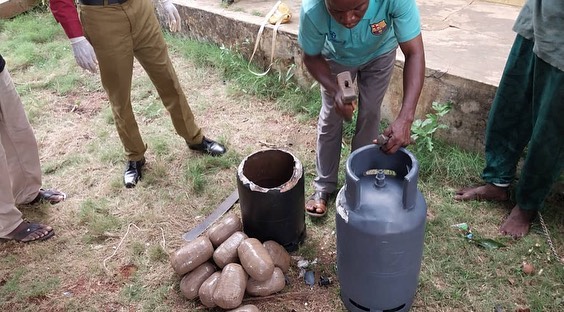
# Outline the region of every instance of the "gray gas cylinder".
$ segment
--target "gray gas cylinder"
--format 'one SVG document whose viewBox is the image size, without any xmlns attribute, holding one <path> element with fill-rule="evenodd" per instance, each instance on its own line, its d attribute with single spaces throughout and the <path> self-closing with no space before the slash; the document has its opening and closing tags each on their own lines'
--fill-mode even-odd
<svg viewBox="0 0 564 312">
<path fill-rule="evenodd" d="M 352 152 L 346 163 L 346 183 L 337 196 L 336 234 L 337 238 L 337 268 L 342 302 L 349 311 L 408 311 L 412 305 L 417 287 L 422 258 L 427 205 L 417 186 L 419 168 L 417 160 L 410 152 L 403 148 L 391 155 L 384 154 L 377 145 L 369 145 Z"/>
</svg>

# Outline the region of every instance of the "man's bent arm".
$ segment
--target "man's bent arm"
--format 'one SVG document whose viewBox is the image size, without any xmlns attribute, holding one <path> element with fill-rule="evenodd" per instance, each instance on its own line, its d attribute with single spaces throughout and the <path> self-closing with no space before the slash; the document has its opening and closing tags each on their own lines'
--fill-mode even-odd
<svg viewBox="0 0 564 312">
<path fill-rule="evenodd" d="M 394 153 L 401 147 L 405 147 L 411 143 L 411 127 L 414 119 L 417 103 L 423 86 L 425 66 L 425 59 L 422 38 L 419 34 L 417 37 L 406 42 L 400 43 L 400 47 L 405 57 L 405 62 L 403 72 L 403 93 L 402 106 L 400 112 L 397 117 L 384 132 L 385 136 L 391 137 L 387 144 L 382 147 L 384 152 L 390 154 Z"/>
<path fill-rule="evenodd" d="M 74 0 L 49 0 L 49 5 L 52 13 L 56 21 L 60 23 L 69 39 L 84 36 L 81 23 L 79 19 Z"/>
<path fill-rule="evenodd" d="M 328 63 L 321 54 L 319 55 L 312 56 L 304 53 L 303 61 L 306 67 L 315 80 L 319 82 L 327 91 L 330 94 L 334 96 L 338 93 L 338 86 L 336 81 L 332 74 Z"/>
<path fill-rule="evenodd" d="M 405 57 L 405 62 L 403 72 L 403 94 L 402 107 L 398 117 L 407 121 L 413 122 L 414 117 L 417 104 L 424 83 L 425 65 L 425 58 L 422 38 L 421 34 L 413 39 L 403 43 L 400 43 L 400 47 Z"/>
</svg>

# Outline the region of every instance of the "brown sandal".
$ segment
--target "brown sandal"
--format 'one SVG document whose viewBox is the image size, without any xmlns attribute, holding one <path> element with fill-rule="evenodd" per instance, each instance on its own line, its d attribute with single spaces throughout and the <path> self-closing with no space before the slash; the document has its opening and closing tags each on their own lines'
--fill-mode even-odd
<svg viewBox="0 0 564 312">
<path fill-rule="evenodd" d="M 66 195 L 66 194 L 57 190 L 53 189 L 42 189 L 41 187 L 38 194 L 35 199 L 34 199 L 26 205 L 31 205 L 36 204 L 42 202 L 48 202 L 52 205 L 59 203 L 65 200 L 67 196 Z"/>
<path fill-rule="evenodd" d="M 46 240 L 52 237 L 55 233 L 53 229 L 49 226 L 37 223 L 32 223 L 24 221 L 12 232 L 10 236 L 2 237 L 2 239 L 10 240 L 14 240 L 19 242 L 23 242 L 25 243 L 35 241 L 41 241 Z"/>
<path fill-rule="evenodd" d="M 330 196 L 330 193 L 319 191 L 315 191 L 308 199 L 305 205 L 305 212 L 309 215 L 313 217 L 322 217 L 326 214 L 327 210 L 327 203 Z"/>
</svg>

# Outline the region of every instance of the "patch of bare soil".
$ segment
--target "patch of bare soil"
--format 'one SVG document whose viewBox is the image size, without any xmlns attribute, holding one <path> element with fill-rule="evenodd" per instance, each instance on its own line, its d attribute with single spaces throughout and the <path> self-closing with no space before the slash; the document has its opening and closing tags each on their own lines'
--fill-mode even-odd
<svg viewBox="0 0 564 312">
<path fill-rule="evenodd" d="M 97 115 L 102 109 L 105 102 L 107 102 L 107 97 L 105 93 L 99 92 L 83 94 L 85 93 L 80 94 L 72 93 L 61 99 L 64 100 L 56 107 L 55 111 L 60 114 L 69 114 L 67 113 L 75 114 L 83 118 L 88 119 Z"/>
</svg>

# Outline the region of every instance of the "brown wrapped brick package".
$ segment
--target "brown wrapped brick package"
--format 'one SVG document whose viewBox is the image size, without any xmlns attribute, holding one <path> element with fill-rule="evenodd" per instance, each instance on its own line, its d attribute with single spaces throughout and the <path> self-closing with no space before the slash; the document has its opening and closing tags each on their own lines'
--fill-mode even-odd
<svg viewBox="0 0 564 312">
<path fill-rule="evenodd" d="M 241 265 L 236 263 L 230 263 L 225 266 L 222 271 L 213 293 L 213 302 L 218 306 L 224 309 L 233 309 L 241 305 L 245 292 L 248 277 L 247 274 Z"/>
<path fill-rule="evenodd" d="M 216 287 L 218 281 L 221 275 L 221 272 L 215 272 L 205 280 L 200 287 L 198 291 L 198 295 L 200 300 L 203 305 L 209 308 L 217 307 L 213 299 L 213 293 Z"/>
<path fill-rule="evenodd" d="M 237 249 L 241 242 L 248 237 L 246 234 L 240 231 L 234 233 L 226 240 L 214 251 L 213 255 L 213 259 L 216 265 L 221 268 L 230 263 L 238 262 L 238 254 Z"/>
<path fill-rule="evenodd" d="M 275 266 L 267 250 L 257 238 L 247 238 L 241 242 L 238 248 L 238 254 L 240 262 L 244 269 L 252 278 L 258 281 L 266 281 L 271 277 Z"/>
<path fill-rule="evenodd" d="M 285 286 L 285 279 L 284 274 L 280 268 L 276 267 L 272 275 L 268 280 L 261 282 L 250 278 L 247 283 L 246 291 L 249 295 L 254 296 L 259 296 L 261 297 L 270 295 L 278 292 L 282 290 Z"/>
<path fill-rule="evenodd" d="M 208 237 L 204 236 L 201 236 L 187 243 L 174 252 L 171 256 L 171 263 L 174 270 L 177 274 L 182 275 L 186 274 L 207 261 L 212 257 L 214 251 L 213 246 Z"/>
<path fill-rule="evenodd" d="M 271 257 L 273 261 L 275 266 L 280 268 L 283 273 L 287 273 L 289 269 L 291 261 L 291 257 L 284 247 L 275 241 L 271 240 L 263 243 L 263 245 L 266 249 Z"/>
<path fill-rule="evenodd" d="M 245 305 L 233 310 L 229 310 L 228 312 L 260 312 L 260 311 L 255 305 L 247 304 L 249 305 Z"/>
<path fill-rule="evenodd" d="M 241 219 L 237 215 L 232 213 L 224 218 L 218 223 L 213 226 L 208 230 L 207 235 L 212 243 L 214 248 L 216 248 L 220 245 L 235 232 L 242 230 L 242 224 Z"/>
<path fill-rule="evenodd" d="M 180 289 L 183 294 L 187 299 L 191 300 L 197 298 L 199 290 L 204 281 L 214 273 L 216 269 L 214 265 L 209 262 L 205 262 L 192 271 L 185 275 L 182 279 L 180 283 Z"/>
</svg>

